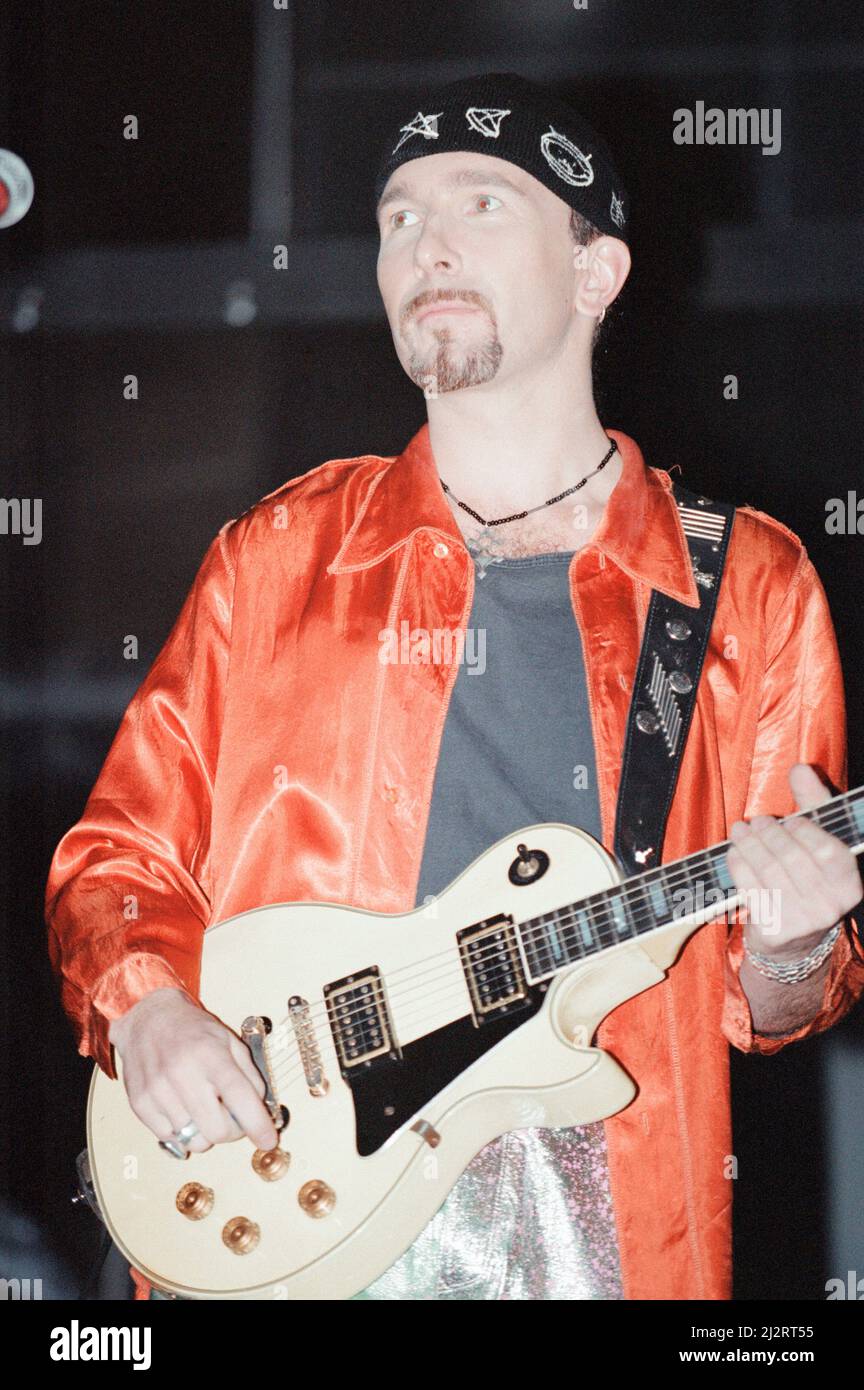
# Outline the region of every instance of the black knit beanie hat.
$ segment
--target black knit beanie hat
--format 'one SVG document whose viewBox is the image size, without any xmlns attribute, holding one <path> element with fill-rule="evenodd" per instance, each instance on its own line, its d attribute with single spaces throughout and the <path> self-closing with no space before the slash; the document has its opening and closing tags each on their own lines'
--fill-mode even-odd
<svg viewBox="0 0 864 1390">
<path fill-rule="evenodd" d="M 403 104 L 395 118 L 375 181 L 376 204 L 391 174 L 404 162 L 439 152 L 474 151 L 496 156 L 524 169 L 600 230 L 627 243 L 629 239 L 629 199 L 608 147 L 580 115 L 541 86 L 514 73 L 476 75 L 420 94 Z"/>
</svg>

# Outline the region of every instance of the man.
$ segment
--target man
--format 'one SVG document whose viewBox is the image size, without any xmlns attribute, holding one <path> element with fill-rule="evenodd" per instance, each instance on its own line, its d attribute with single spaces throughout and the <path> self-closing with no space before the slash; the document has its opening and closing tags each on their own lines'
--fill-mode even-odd
<svg viewBox="0 0 864 1390">
<path fill-rule="evenodd" d="M 197 1151 L 246 1135 L 265 1149 L 277 1141 L 250 1056 L 236 1036 L 196 1002 L 202 933 L 208 925 L 269 902 L 330 901 L 401 912 L 435 895 L 496 838 L 534 821 L 580 824 L 611 848 L 626 723 L 648 600 L 654 587 L 695 608 L 700 599 L 668 472 L 646 467 L 634 440 L 599 423 L 591 391 L 592 338 L 629 274 L 629 201 L 607 148 L 576 113 L 512 74 L 470 78 L 411 103 L 397 115 L 378 177 L 379 283 L 400 363 L 427 396 L 428 421 L 399 457 L 333 460 L 281 488 L 218 532 L 162 653 L 129 708 L 83 815 L 57 847 L 46 892 L 51 951 L 80 1047 L 114 1077 L 111 1045 L 121 1053 L 130 1104 L 155 1136 Z M 483 1148 L 415 1244 L 363 1293 L 382 1298 L 729 1298 L 731 1210 L 728 1046 L 767 1053 L 833 1025 L 864 990 L 864 948 L 848 915 L 863 893 L 854 857 L 842 842 L 803 818 L 784 828 L 773 818 L 822 803 L 847 778 L 842 677 L 824 591 L 800 541 L 778 521 L 745 507 L 735 518 L 712 635 L 662 852 L 665 862 L 733 836 L 727 865 L 739 889 L 765 891 L 783 905 L 768 929 L 722 918 L 696 932 L 664 980 L 609 1013 L 596 1036 L 638 1083 L 636 1100 L 604 1123 L 555 1131 L 527 1125 Z M 485 634 L 488 669 L 464 660 L 384 660 L 387 640 L 407 622 L 410 632 Z"/>
</svg>

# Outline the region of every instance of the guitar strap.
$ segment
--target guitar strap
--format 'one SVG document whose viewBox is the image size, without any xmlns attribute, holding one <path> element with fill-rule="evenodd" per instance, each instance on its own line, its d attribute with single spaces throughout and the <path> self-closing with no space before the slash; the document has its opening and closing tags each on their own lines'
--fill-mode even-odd
<svg viewBox="0 0 864 1390">
<path fill-rule="evenodd" d="M 698 610 L 681 603 L 657 590 L 652 590 L 628 718 L 616 814 L 614 853 L 626 877 L 660 865 L 665 830 L 693 714 L 734 519 L 735 507 L 692 492 L 673 479 L 672 488 L 687 541 L 700 602 Z"/>
</svg>

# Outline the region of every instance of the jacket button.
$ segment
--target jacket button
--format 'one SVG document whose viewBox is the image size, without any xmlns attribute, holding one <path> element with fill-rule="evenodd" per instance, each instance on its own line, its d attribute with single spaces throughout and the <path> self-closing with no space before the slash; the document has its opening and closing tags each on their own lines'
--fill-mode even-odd
<svg viewBox="0 0 864 1390">
<path fill-rule="evenodd" d="M 444 543 L 439 541 L 439 542 L 435 544 L 433 553 L 438 558 L 445 558 L 449 553 L 449 547 Z"/>
</svg>

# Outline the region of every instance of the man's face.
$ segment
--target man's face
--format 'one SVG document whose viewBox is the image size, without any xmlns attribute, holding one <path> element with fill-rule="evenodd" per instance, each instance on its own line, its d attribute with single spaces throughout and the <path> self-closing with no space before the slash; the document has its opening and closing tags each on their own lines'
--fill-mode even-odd
<svg viewBox="0 0 864 1390">
<path fill-rule="evenodd" d="M 377 214 L 381 240 L 376 273 L 399 359 L 410 378 L 430 396 L 498 380 L 502 382 L 560 352 L 573 328 L 574 246 L 569 230 L 570 208 L 523 169 L 496 157 L 468 152 L 446 152 L 409 160 L 394 171 L 384 190 Z"/>
</svg>

